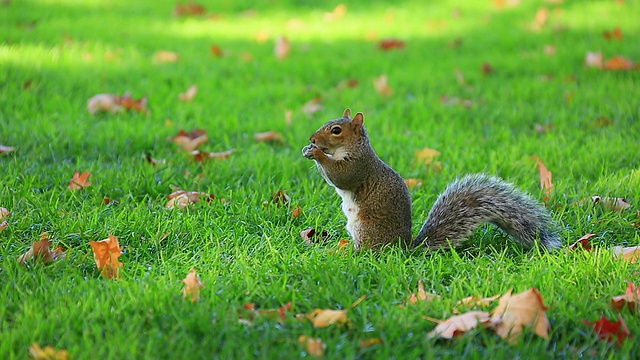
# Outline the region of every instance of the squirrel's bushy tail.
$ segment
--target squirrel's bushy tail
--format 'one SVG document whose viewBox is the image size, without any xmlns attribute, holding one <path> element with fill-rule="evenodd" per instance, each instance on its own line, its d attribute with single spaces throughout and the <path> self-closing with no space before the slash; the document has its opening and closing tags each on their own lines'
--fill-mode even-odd
<svg viewBox="0 0 640 360">
<path fill-rule="evenodd" d="M 560 247 L 561 241 L 557 233 L 551 216 L 543 206 L 533 198 L 517 189 L 511 184 L 499 178 L 480 174 L 466 176 L 451 183 L 438 198 L 430 211 L 427 219 L 413 243 L 414 247 L 424 244 L 429 248 L 447 248 L 451 246 L 457 246 L 473 233 L 476 228 L 482 224 L 489 222 L 495 224 L 523 245 L 532 246 L 537 239 L 549 250 Z"/>
</svg>

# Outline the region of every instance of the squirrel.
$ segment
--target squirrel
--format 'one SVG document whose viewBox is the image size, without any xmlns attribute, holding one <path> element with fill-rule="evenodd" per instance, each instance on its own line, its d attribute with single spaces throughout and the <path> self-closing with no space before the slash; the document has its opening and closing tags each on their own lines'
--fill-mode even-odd
<svg viewBox="0 0 640 360">
<path fill-rule="evenodd" d="M 329 185 L 333 186 L 342 199 L 342 209 L 347 219 L 346 228 L 353 240 L 355 249 L 378 249 L 400 241 L 402 246 L 407 248 L 424 246 L 429 249 L 456 247 L 462 244 L 479 225 L 492 222 L 521 244 L 532 247 L 537 239 L 549 251 L 561 247 L 561 241 L 550 214 L 539 202 L 502 179 L 484 174 L 471 174 L 455 180 L 437 198 L 417 236 L 412 239 L 412 201 L 408 187 L 400 175 L 378 157 L 371 144 L 368 133 L 364 125 L 364 115 L 359 112 L 351 120 L 350 109 L 346 109 L 342 117 L 325 123 L 310 138 L 310 144 L 302 149 L 303 156 L 314 161 L 320 173 Z"/>
</svg>

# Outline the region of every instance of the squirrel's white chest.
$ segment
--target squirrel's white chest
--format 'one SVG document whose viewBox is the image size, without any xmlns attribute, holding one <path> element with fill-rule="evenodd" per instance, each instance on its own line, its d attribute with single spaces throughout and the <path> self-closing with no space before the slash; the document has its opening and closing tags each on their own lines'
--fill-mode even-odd
<svg viewBox="0 0 640 360">
<path fill-rule="evenodd" d="M 346 228 L 349 234 L 357 245 L 359 243 L 357 238 L 358 234 L 357 229 L 359 226 L 359 220 L 358 216 L 359 208 L 355 200 L 354 192 L 349 191 L 340 189 L 336 187 L 335 189 L 338 194 L 342 199 L 342 209 L 347 219 L 347 223 Z"/>
</svg>

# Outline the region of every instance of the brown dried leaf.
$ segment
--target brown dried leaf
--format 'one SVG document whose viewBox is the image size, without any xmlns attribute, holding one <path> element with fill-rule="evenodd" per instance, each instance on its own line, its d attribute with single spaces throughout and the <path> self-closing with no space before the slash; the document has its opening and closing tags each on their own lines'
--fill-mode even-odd
<svg viewBox="0 0 640 360">
<path fill-rule="evenodd" d="M 28 262 L 33 259 L 34 262 L 41 262 L 44 264 L 50 264 L 57 260 L 62 259 L 66 256 L 65 251 L 60 245 L 55 250 L 51 250 L 51 244 L 48 233 L 44 232 L 40 236 L 40 240 L 34 242 L 28 251 L 18 257 L 18 261 L 21 265 L 25 265 Z"/>
<path fill-rule="evenodd" d="M 162 50 L 155 53 L 153 57 L 153 61 L 156 63 L 174 63 L 179 61 L 180 56 L 175 52 Z"/>
<path fill-rule="evenodd" d="M 29 348 L 29 353 L 31 357 L 35 360 L 65 360 L 69 359 L 67 350 L 57 350 L 48 344 L 44 349 L 40 347 L 38 343 L 34 342 Z"/>
<path fill-rule="evenodd" d="M 194 158 L 198 162 L 202 162 L 209 159 L 218 160 L 226 160 L 230 158 L 231 154 L 237 151 L 236 149 L 231 149 L 226 151 L 220 152 L 204 152 L 200 150 L 195 150 L 190 153 Z"/>
<path fill-rule="evenodd" d="M 488 323 L 490 320 L 490 315 L 488 312 L 478 311 L 471 311 L 460 315 L 455 315 L 439 323 L 432 331 L 428 333 L 428 338 L 432 339 L 433 338 L 438 337 L 446 339 L 451 339 L 455 336 L 476 328 L 479 324 Z"/>
<path fill-rule="evenodd" d="M 124 111 L 124 107 L 119 103 L 119 96 L 112 94 L 98 94 L 88 99 L 87 104 L 88 112 L 93 115 L 99 112 L 116 113 Z"/>
<path fill-rule="evenodd" d="M 592 251 L 593 249 L 589 239 L 597 235 L 595 234 L 586 234 L 574 243 L 568 247 L 570 250 L 574 250 L 581 249 L 587 251 Z"/>
<path fill-rule="evenodd" d="M 361 340 L 359 343 L 359 349 L 362 349 L 370 347 L 377 345 L 381 345 L 385 343 L 384 342 L 381 338 L 368 338 L 370 339 Z"/>
<path fill-rule="evenodd" d="M 209 201 L 216 198 L 214 195 L 192 191 L 187 191 L 178 189 L 173 192 L 166 197 L 170 200 L 165 204 L 165 208 L 172 209 L 176 208 L 183 209 L 188 206 L 200 201 L 202 197 Z"/>
<path fill-rule="evenodd" d="M 628 282 L 625 294 L 623 295 L 616 296 L 611 299 L 610 304 L 615 311 L 620 311 L 626 305 L 632 312 L 636 312 L 639 308 L 640 296 L 640 288 L 634 284 L 636 283 Z"/>
<path fill-rule="evenodd" d="M 430 165 L 434 162 L 435 158 L 442 154 L 438 151 L 434 149 L 428 148 L 424 148 L 424 149 L 416 151 L 415 154 L 418 163 L 420 163 L 426 165 Z"/>
<path fill-rule="evenodd" d="M 182 290 L 183 295 L 183 299 L 189 298 L 191 302 L 196 302 L 199 298 L 201 289 L 204 288 L 204 285 L 197 275 L 195 268 L 192 268 L 186 277 L 182 281 L 185 285 Z"/>
<path fill-rule="evenodd" d="M 637 263 L 640 258 L 640 246 L 629 247 L 615 246 L 613 249 L 613 258 L 620 258 L 631 263 Z"/>
<path fill-rule="evenodd" d="M 166 164 L 166 159 L 159 160 L 152 157 L 150 153 L 146 153 L 148 154 L 145 154 L 145 159 L 146 161 L 154 166 L 158 165 L 162 165 Z"/>
<path fill-rule="evenodd" d="M 274 131 L 269 131 L 265 132 L 257 133 L 254 135 L 254 139 L 259 142 L 276 142 L 280 143 L 284 141 L 283 140 L 282 136 L 278 133 Z"/>
<path fill-rule="evenodd" d="M 316 309 L 310 313 L 305 316 L 311 320 L 315 328 L 322 328 L 327 327 L 335 323 L 338 327 L 346 325 L 350 325 L 350 320 L 348 319 L 347 312 L 351 309 L 358 305 L 366 296 L 362 296 L 352 304 L 349 308 L 341 310 L 323 309 Z"/>
<path fill-rule="evenodd" d="M 604 70 L 617 71 L 621 71 L 632 70 L 636 68 L 636 66 L 633 61 L 624 57 L 620 56 L 616 56 L 609 59 L 604 62 L 603 67 Z"/>
<path fill-rule="evenodd" d="M 303 211 L 302 207 L 298 206 L 297 206 L 293 209 L 292 214 L 292 218 L 297 218 L 303 215 Z"/>
<path fill-rule="evenodd" d="M 629 209 L 632 205 L 624 198 L 604 197 L 596 196 L 592 196 L 592 201 L 593 199 L 594 204 L 598 204 L 604 209 L 610 211 L 618 212 Z"/>
<path fill-rule="evenodd" d="M 549 199 L 549 196 L 553 193 L 554 187 L 552 180 L 552 174 L 547 168 L 543 162 L 535 154 L 531 157 L 538 163 L 540 176 L 540 185 L 542 190 L 544 190 L 545 196 L 544 200 L 545 204 Z"/>
<path fill-rule="evenodd" d="M 100 241 L 90 241 L 89 243 L 93 249 L 95 262 L 103 277 L 109 279 L 120 276 L 120 268 L 124 265 L 119 260 L 122 248 L 119 246 L 119 242 L 117 237 L 113 235 L 109 235 L 109 237 Z"/>
<path fill-rule="evenodd" d="M 177 3 L 174 11 L 174 15 L 180 17 L 192 16 L 196 16 L 203 15 L 206 10 L 204 6 L 193 1 L 189 1 L 187 4 Z"/>
<path fill-rule="evenodd" d="M 393 93 L 393 88 L 391 88 L 388 84 L 388 76 L 386 75 L 381 75 L 380 77 L 374 78 L 373 83 L 375 90 L 382 96 L 387 97 L 392 95 Z"/>
<path fill-rule="evenodd" d="M 291 46 L 288 40 L 285 36 L 281 36 L 276 40 L 274 52 L 277 59 L 283 60 L 286 59 L 289 55 L 291 50 Z"/>
<path fill-rule="evenodd" d="M 478 307 L 486 306 L 490 305 L 492 302 L 501 297 L 501 295 L 499 294 L 491 297 L 481 298 L 477 296 L 471 296 L 464 298 L 460 300 L 456 303 L 456 308 L 453 312 L 460 312 L 456 310 L 459 307 L 475 307 L 480 306 Z"/>
<path fill-rule="evenodd" d="M 169 137 L 168 140 L 172 141 L 182 148 L 184 151 L 190 152 L 194 150 L 208 141 L 207 133 L 206 130 L 199 129 L 195 128 L 192 132 L 187 132 L 181 129 L 175 137 Z"/>
<path fill-rule="evenodd" d="M 0 220 L 4 220 L 8 219 L 12 212 L 11 213 L 8 209 L 1 207 L 0 208 Z"/>
<path fill-rule="evenodd" d="M 178 95 L 179 99 L 180 100 L 186 102 L 190 102 L 194 99 L 197 94 L 198 90 L 198 86 L 194 84 L 195 85 L 190 86 L 185 92 Z"/>
<path fill-rule="evenodd" d="M 129 110 L 133 110 L 141 113 L 146 114 L 149 112 L 147 107 L 148 103 L 148 97 L 143 97 L 139 99 L 133 99 L 129 93 L 125 93 L 122 97 L 117 97 L 117 103 L 125 109 Z"/>
<path fill-rule="evenodd" d="M 404 41 L 398 39 L 394 39 L 392 38 L 390 39 L 385 39 L 381 40 L 378 44 L 378 48 L 384 51 L 387 51 L 397 49 L 404 49 L 406 45 Z"/>
<path fill-rule="evenodd" d="M 623 34 L 619 27 L 617 27 L 610 31 L 604 31 L 603 34 L 604 38 L 608 40 L 623 40 Z"/>
<path fill-rule="evenodd" d="M 327 242 L 330 237 L 327 231 L 323 231 L 319 232 L 313 228 L 308 228 L 301 231 L 300 234 L 306 245 L 310 246 L 318 244 L 323 244 Z"/>
<path fill-rule="evenodd" d="M 87 179 L 91 176 L 89 172 L 84 172 L 81 174 L 76 170 L 73 177 L 72 178 L 68 187 L 71 191 L 75 191 L 83 189 L 83 188 L 91 186 L 93 184 Z"/>
<path fill-rule="evenodd" d="M 413 304 L 417 302 L 424 302 L 429 303 L 438 298 L 440 298 L 440 296 L 425 292 L 424 286 L 422 280 L 418 280 L 418 291 L 416 295 L 416 293 L 412 293 L 409 298 L 407 302 L 409 304 Z"/>
<path fill-rule="evenodd" d="M 419 187 L 420 187 L 424 184 L 423 183 L 420 179 L 411 178 L 407 178 L 409 179 L 404 179 L 405 184 L 406 184 L 409 189 L 413 189 Z"/>
<path fill-rule="evenodd" d="M 493 310 L 491 321 L 494 326 L 494 330 L 501 338 L 506 339 L 511 343 L 516 343 L 523 331 L 523 327 L 528 326 L 532 326 L 535 333 L 543 338 L 548 339 L 548 333 L 550 329 L 550 324 L 546 314 L 547 307 L 543 303 L 543 298 L 537 289 L 534 288 L 518 294 L 512 295 L 510 290 L 500 298 L 498 306 Z"/>
<path fill-rule="evenodd" d="M 324 351 L 326 347 L 326 343 L 325 345 L 320 338 L 312 338 L 308 336 L 304 335 L 299 335 L 298 341 L 306 350 L 309 355 L 316 357 L 320 357 L 324 355 Z"/>
</svg>

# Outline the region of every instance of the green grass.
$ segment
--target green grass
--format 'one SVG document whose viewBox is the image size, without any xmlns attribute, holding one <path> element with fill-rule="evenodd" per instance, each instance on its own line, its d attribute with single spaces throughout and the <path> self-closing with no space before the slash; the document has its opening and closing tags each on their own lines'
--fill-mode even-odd
<svg viewBox="0 0 640 360">
<path fill-rule="evenodd" d="M 492 1 L 348 2 L 346 18 L 326 23 L 323 15 L 338 3 L 290 1 L 249 2 L 223 1 L 205 5 L 219 17 L 171 17 L 175 1 L 13 1 L 0 7 L 0 144 L 18 147 L 15 153 L 0 155 L 0 206 L 12 211 L 8 228 L 0 233 L 0 353 L 5 359 L 26 358 L 31 342 L 68 350 L 71 358 L 296 358 L 306 355 L 296 339 L 303 334 L 323 339 L 327 358 L 549 358 L 638 358 L 640 346 L 632 339 L 619 348 L 599 340 L 582 321 L 615 316 L 608 299 L 625 291 L 626 281 L 638 281 L 638 265 L 613 261 L 608 249 L 615 245 L 638 245 L 640 102 L 639 72 L 606 72 L 583 66 L 586 51 L 603 51 L 606 57 L 621 55 L 640 61 L 639 1 L 565 1 L 559 5 L 529 2 L 499 10 Z M 566 245 L 592 231 L 598 252 L 546 254 L 521 248 L 492 227 L 481 227 L 463 249 L 425 254 L 399 250 L 334 253 L 335 247 L 305 247 L 298 232 L 312 226 L 333 234 L 332 244 L 347 236 L 338 197 L 301 153 L 311 133 L 325 121 L 340 116 L 345 107 L 364 112 L 374 147 L 403 176 L 423 179 L 424 186 L 414 191 L 415 234 L 438 193 L 458 175 L 481 171 L 504 177 L 541 199 L 535 153 L 554 174 L 555 193 L 549 205 Z M 421 317 L 448 318 L 457 300 L 467 296 L 523 291 L 537 286 L 548 305 L 552 330 L 548 341 L 527 332 L 520 343 L 512 346 L 489 331 L 474 331 L 452 341 L 430 340 L 425 336 L 435 325 Z M 292 313 L 307 313 L 316 308 L 343 309 L 364 294 L 367 300 L 349 312 L 351 328 L 314 329 L 309 322 L 256 319 L 250 327 L 237 322 L 243 305 L 252 302 L 267 310 L 292 302 Z M 209 131 L 208 151 L 240 150 L 227 161 L 196 163 L 165 138 L 198 126 Z M 127 90 L 136 98 L 149 95 L 150 115 L 131 113 L 90 116 L 85 101 L 97 93 L 123 94 Z M 123 247 L 121 280 L 102 280 L 88 242 L 106 238 L 110 233 L 118 236 Z M 67 248 L 67 258 L 48 266 L 21 267 L 16 260 L 44 230 L 52 235 L 53 243 Z M 172 185 L 229 199 L 229 203 L 198 204 L 181 212 L 163 208 Z M 576 203 L 593 195 L 626 197 L 635 207 L 620 214 Z M 418 279 L 444 299 L 406 311 L 397 307 L 417 288 Z M 182 301 L 182 278 L 195 266 L 205 286 L 197 303 Z M 441 151 L 442 173 L 415 164 L 414 153 L 426 146 Z M 294 205 L 304 207 L 304 216 L 293 219 L 289 208 L 263 205 L 279 189 L 286 189 Z M 381 39 L 394 36 L 407 42 L 405 50 L 381 52 L 368 37 L 372 31 Z M 74 170 L 89 171 L 94 185 L 76 193 L 66 189 Z M 293 42 L 291 56 L 282 62 L 273 56 L 274 39 L 283 33 Z M 277 130 L 286 140 L 280 146 L 254 142 L 254 132 Z M 550 8 L 550 20 L 539 33 L 528 29 L 538 7 Z M 386 73 L 395 93 L 387 99 L 376 93 L 371 81 Z M 151 59 L 158 50 L 176 51 L 182 57 L 176 64 L 156 64 Z M 309 119 L 301 111 L 304 102 L 321 96 L 325 109 Z M 441 105 L 441 95 L 473 100 L 472 108 Z M 193 83 L 201 88 L 192 104 L 176 100 Z M 624 40 L 608 42 L 601 33 L 620 26 Z M 640 334 L 637 314 L 623 313 L 631 333 Z M 344 79 L 358 79 L 360 86 L 337 92 L 334 87 Z M 383 338 L 384 344 L 359 350 L 360 339 Z M 145 152 L 169 162 L 155 168 L 143 161 Z M 534 124 L 554 124 L 550 133 L 537 134 Z M 254 40 L 260 29 L 272 34 L 264 45 Z M 214 43 L 227 52 L 222 59 L 210 54 Z M 594 125 L 599 116 L 613 120 L 609 127 Z M 480 70 L 485 61 L 495 69 L 488 77 Z M 545 44 L 557 47 L 555 56 L 544 55 Z M 294 110 L 293 124 L 286 125 L 284 112 Z M 464 74 L 467 86 L 456 81 L 456 69 Z M 120 201 L 118 205 L 103 205 L 104 196 Z M 447 46 L 458 38 L 464 40 L 460 47 Z M 242 60 L 243 51 L 252 54 L 253 61 Z"/>
</svg>

